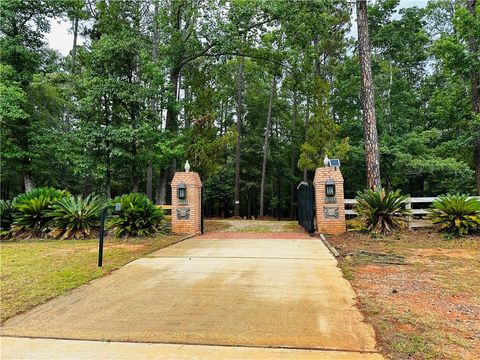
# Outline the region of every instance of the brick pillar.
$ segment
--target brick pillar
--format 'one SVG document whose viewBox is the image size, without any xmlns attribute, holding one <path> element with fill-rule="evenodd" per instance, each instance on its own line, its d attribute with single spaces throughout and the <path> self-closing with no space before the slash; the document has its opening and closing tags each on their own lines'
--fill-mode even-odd
<svg viewBox="0 0 480 360">
<path fill-rule="evenodd" d="M 172 189 L 172 232 L 178 234 L 201 234 L 201 196 L 202 184 L 198 173 L 194 172 L 175 172 L 171 185 Z M 184 185 L 186 189 L 186 199 L 178 199 L 178 187 Z"/>
<path fill-rule="evenodd" d="M 343 178 L 339 168 L 329 167 L 322 167 L 316 169 L 314 180 L 315 194 L 316 215 L 317 231 L 321 233 L 330 234 L 340 234 L 346 232 L 346 227 L 345 214 Z M 326 196 L 326 184 L 335 184 L 335 196 Z"/>
</svg>

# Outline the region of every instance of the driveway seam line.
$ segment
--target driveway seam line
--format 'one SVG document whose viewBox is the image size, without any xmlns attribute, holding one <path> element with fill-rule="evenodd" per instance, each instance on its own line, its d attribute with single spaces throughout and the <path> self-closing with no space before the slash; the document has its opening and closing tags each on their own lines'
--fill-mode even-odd
<svg viewBox="0 0 480 360">
<path fill-rule="evenodd" d="M 336 259 L 320 258 L 294 258 L 272 257 L 246 257 L 224 256 L 147 256 L 144 258 L 153 259 L 167 258 L 172 259 L 197 259 L 195 258 L 204 259 L 260 259 L 283 260 L 307 260 L 312 261 L 317 260 L 324 261 L 322 260 L 336 261 Z"/>
<path fill-rule="evenodd" d="M 273 349 L 296 350 L 312 351 L 325 352 L 325 351 L 336 352 L 358 353 L 365 354 L 382 354 L 377 350 L 362 350 L 340 349 L 328 348 L 304 347 L 286 346 L 288 345 L 276 346 L 246 345 L 244 344 L 224 344 L 202 343 L 169 342 L 136 341 L 119 341 L 115 340 L 89 339 L 68 338 L 50 337 L 35 337 L 29 336 L 1 335 L 0 337 L 31 339 L 36 339 L 68 341 L 80 341 L 89 342 L 89 341 L 109 343 L 138 344 L 165 345 L 199 346 L 222 347 L 228 347 L 263 349 Z"/>
</svg>

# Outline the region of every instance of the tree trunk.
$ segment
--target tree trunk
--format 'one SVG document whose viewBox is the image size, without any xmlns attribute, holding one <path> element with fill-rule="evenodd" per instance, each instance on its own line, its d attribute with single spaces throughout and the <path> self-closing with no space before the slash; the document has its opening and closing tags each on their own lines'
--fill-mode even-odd
<svg viewBox="0 0 480 360">
<path fill-rule="evenodd" d="M 153 170 L 150 161 L 147 167 L 146 184 L 146 194 L 149 199 L 152 200 L 152 186 Z"/>
<path fill-rule="evenodd" d="M 92 192 L 92 178 L 91 174 L 88 174 L 85 176 L 83 190 L 82 195 L 85 197 L 91 194 Z"/>
<path fill-rule="evenodd" d="M 111 145 L 108 137 L 106 137 L 105 142 L 107 151 L 106 158 L 106 173 L 105 192 L 106 198 L 109 199 L 111 198 L 111 176 L 112 178 L 111 171 Z M 113 115 L 113 111 L 110 113 L 110 103 L 108 97 L 104 96 L 105 122 L 106 128 L 110 127 L 110 116 Z M 113 110 L 113 104 L 112 107 Z"/>
<path fill-rule="evenodd" d="M 277 218 L 280 222 L 281 218 L 281 177 L 279 177 L 277 181 Z"/>
<path fill-rule="evenodd" d="M 471 72 L 471 93 L 472 109 L 474 114 L 478 116 L 480 113 L 480 75 L 474 67 Z M 473 140 L 474 146 L 474 155 L 475 171 L 477 186 L 477 191 L 480 196 L 480 129 L 477 125 L 473 130 L 474 136 Z M 477 54 L 478 50 L 478 39 L 474 37 L 469 39 L 469 51 L 472 56 L 478 61 L 476 62 L 480 61 Z M 469 0 L 467 4 L 468 10 L 473 17 L 476 17 L 477 0 Z"/>
<path fill-rule="evenodd" d="M 155 197 L 155 202 L 157 205 L 161 204 L 161 194 L 162 172 L 160 171 L 158 175 L 157 188 L 156 186 Z"/>
<path fill-rule="evenodd" d="M 250 220 L 251 218 L 251 187 L 247 192 L 247 220 Z"/>
<path fill-rule="evenodd" d="M 476 135 L 477 139 L 475 139 L 474 148 L 474 152 L 475 172 L 477 184 L 477 192 L 479 196 L 480 194 L 480 139 L 478 139 L 479 136 L 480 135 Z M 480 129 L 478 129 L 477 134 L 480 132 Z"/>
<path fill-rule="evenodd" d="M 34 187 L 33 181 L 32 181 L 30 172 L 26 171 L 23 176 L 24 178 L 24 186 L 25 192 L 27 192 L 31 191 Z"/>
<path fill-rule="evenodd" d="M 298 103 L 297 92 L 294 93 L 293 104 L 292 129 L 292 137 L 290 166 L 291 174 L 292 180 L 291 178 L 290 191 L 290 218 L 295 218 L 295 191 L 296 185 L 294 180 L 295 178 L 295 173 L 296 165 L 295 167 L 296 151 L 296 144 L 295 140 L 296 128 L 296 124 L 298 116 Z"/>
<path fill-rule="evenodd" d="M 262 172 L 261 176 L 260 199 L 260 207 L 259 214 L 260 218 L 264 218 L 264 199 L 265 185 L 266 171 L 268 152 L 269 139 L 271 122 L 271 118 L 273 101 L 276 91 L 276 76 L 273 76 L 271 93 L 269 103 L 265 133 L 264 140 L 263 153 Z"/>
<path fill-rule="evenodd" d="M 471 87 L 472 107 L 474 114 L 480 114 L 480 75 L 476 68 L 473 68 L 471 74 Z M 474 37 L 469 39 L 469 51 L 472 56 L 475 60 L 480 61 L 478 54 L 478 39 Z M 469 0 L 467 5 L 470 13 L 473 17 L 476 17 L 477 5 L 477 0 Z"/>
<path fill-rule="evenodd" d="M 108 160 L 107 164 L 106 179 L 105 190 L 106 198 L 109 199 L 111 198 L 111 174 L 110 163 Z"/>
<path fill-rule="evenodd" d="M 367 177 L 367 186 L 372 189 L 381 187 L 377 128 L 376 127 L 376 120 L 374 96 L 373 81 L 370 56 L 370 48 L 368 30 L 367 5 L 366 0 L 356 0 L 358 36 L 358 48 L 361 77 L 362 103 L 364 132 L 365 150 Z"/>
<path fill-rule="evenodd" d="M 243 95 L 243 87 L 244 83 L 243 74 L 243 60 L 242 56 L 239 60 L 239 64 L 237 82 L 237 107 L 236 111 L 237 119 L 236 127 L 237 131 L 236 145 L 235 156 L 235 193 L 234 198 L 235 202 L 234 207 L 234 217 L 240 217 L 240 163 L 241 157 L 240 153 L 241 147 L 240 140 L 241 142 L 241 131 L 242 117 Z"/>
<path fill-rule="evenodd" d="M 221 138 L 224 134 L 224 102 L 225 101 L 221 100 L 220 105 L 220 136 Z"/>
<path fill-rule="evenodd" d="M 308 129 L 309 125 L 309 119 L 310 115 L 309 108 L 309 99 L 307 98 L 306 106 L 305 119 L 305 127 L 304 142 L 306 142 L 307 138 Z M 307 182 L 307 178 L 308 172 L 306 168 L 304 168 L 303 171 L 303 181 L 306 182 Z"/>
<path fill-rule="evenodd" d="M 185 97 L 184 104 L 185 102 L 184 109 L 184 125 L 185 129 L 188 129 L 190 126 L 190 121 L 189 114 L 187 108 L 187 103 L 188 105 L 191 101 L 190 97 L 191 97 L 190 87 L 188 85 L 186 86 L 185 87 Z"/>
<path fill-rule="evenodd" d="M 137 141 L 133 140 L 132 145 L 132 158 L 133 160 L 130 167 L 131 168 L 130 173 L 131 171 L 132 185 L 132 192 L 138 192 L 139 184 L 138 186 L 138 181 L 137 160 L 137 147 L 136 142 Z"/>
<path fill-rule="evenodd" d="M 78 16 L 76 16 L 73 23 L 73 37 L 72 56 L 71 63 L 72 69 L 71 71 L 73 75 L 75 73 L 76 57 L 77 48 L 78 28 L 78 20 L 79 22 Z"/>
<path fill-rule="evenodd" d="M 390 69 L 389 82 L 389 86 L 387 92 L 387 107 L 386 112 L 388 120 L 389 119 L 388 123 L 388 127 L 391 134 L 393 129 L 392 129 L 391 112 L 391 92 L 393 84 L 393 68 L 392 61 L 390 61 Z"/>
<path fill-rule="evenodd" d="M 169 173 L 168 168 L 160 174 L 159 188 L 158 193 L 157 199 L 157 203 L 162 205 L 166 204 L 166 198 Z"/>
<path fill-rule="evenodd" d="M 160 1 L 156 0 L 154 2 L 154 11 L 153 16 L 154 24 L 152 42 L 152 59 L 155 63 L 158 59 L 158 54 L 157 50 L 159 39 L 159 33 L 157 24 L 158 10 L 159 6 L 159 2 Z M 156 115 L 157 113 L 157 106 L 158 108 L 157 99 L 157 94 L 155 93 L 152 97 L 150 106 L 152 113 Z M 160 124 L 161 126 L 161 122 L 160 120 Z"/>
<path fill-rule="evenodd" d="M 156 62 L 158 58 L 157 48 L 159 39 L 159 33 L 157 23 L 158 12 L 159 6 L 159 0 L 154 0 L 154 9 L 153 18 L 154 24 L 152 40 L 152 61 Z M 149 199 L 153 200 L 153 170 L 152 161 L 150 160 L 147 167 L 146 188 L 146 194 Z M 151 99 L 150 105 L 150 109 L 153 115 L 157 116 L 157 94 L 154 94 Z M 157 190 L 155 199 L 157 204 L 158 199 L 159 191 Z M 161 119 L 160 121 L 160 127 L 161 125 Z"/>
<path fill-rule="evenodd" d="M 169 97 L 167 105 L 166 124 L 166 129 L 175 132 L 178 130 L 177 115 L 176 105 L 177 99 L 178 87 L 178 83 L 180 75 L 180 71 L 174 68 L 171 71 L 169 80 L 171 88 L 171 93 Z"/>
<path fill-rule="evenodd" d="M 171 181 L 176 170 L 176 159 L 173 159 L 171 164 L 169 168 L 161 174 L 160 186 L 159 195 L 158 199 L 160 204 L 167 204 L 167 195 L 169 182 Z"/>
<path fill-rule="evenodd" d="M 73 31 L 73 42 L 71 54 L 71 74 L 75 74 L 76 55 L 77 49 L 78 27 L 78 17 L 76 17 L 73 21 L 72 27 Z M 70 129 L 70 115 L 68 106 L 65 106 L 64 113 L 64 119 L 65 131 L 71 130 Z"/>
</svg>

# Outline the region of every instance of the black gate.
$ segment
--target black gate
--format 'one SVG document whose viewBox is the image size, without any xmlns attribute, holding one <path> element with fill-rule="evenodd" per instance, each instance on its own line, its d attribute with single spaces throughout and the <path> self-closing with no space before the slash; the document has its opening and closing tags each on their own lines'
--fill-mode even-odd
<svg viewBox="0 0 480 360">
<path fill-rule="evenodd" d="M 298 223 L 306 229 L 308 233 L 314 233 L 314 190 L 312 185 L 310 185 L 306 182 L 301 182 L 297 188 L 297 209 Z"/>
</svg>

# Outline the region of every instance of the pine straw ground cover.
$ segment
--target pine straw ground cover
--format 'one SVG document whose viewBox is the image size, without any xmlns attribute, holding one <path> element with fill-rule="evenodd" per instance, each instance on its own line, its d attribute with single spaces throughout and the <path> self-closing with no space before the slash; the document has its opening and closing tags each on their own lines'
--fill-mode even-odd
<svg viewBox="0 0 480 360">
<path fill-rule="evenodd" d="M 424 231 L 404 231 L 393 236 L 373 238 L 368 234 L 353 232 L 338 236 L 328 236 L 328 240 L 341 254 L 340 263 L 345 277 L 350 280 L 358 296 L 359 305 L 370 324 L 374 325 L 381 351 L 391 359 L 478 359 L 480 352 L 480 236 L 472 236 L 460 239 L 446 240 L 436 233 Z"/>
<path fill-rule="evenodd" d="M 98 244 L 98 239 L 86 240 L 35 240 L 5 241 L 0 244 L 0 307 L 2 323 L 9 318 L 92 280 L 105 275 L 133 260 L 178 241 L 179 236 L 158 236 L 124 239 L 106 239 L 104 245 L 104 259 L 102 268 L 97 268 Z"/>
</svg>

